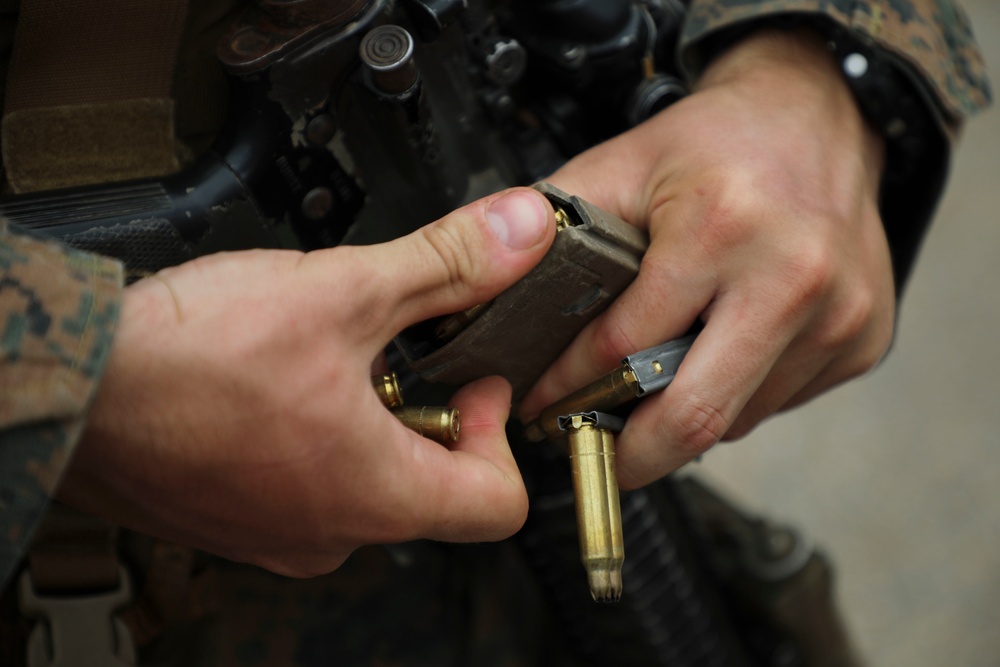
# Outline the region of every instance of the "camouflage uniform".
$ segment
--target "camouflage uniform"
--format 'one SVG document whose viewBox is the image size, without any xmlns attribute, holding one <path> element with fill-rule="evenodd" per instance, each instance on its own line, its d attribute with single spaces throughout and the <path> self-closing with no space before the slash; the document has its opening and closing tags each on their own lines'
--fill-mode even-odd
<svg viewBox="0 0 1000 667">
<path fill-rule="evenodd" d="M 292 582 L 237 564 L 220 564 L 217 571 L 214 620 L 201 622 L 194 635 L 221 638 L 222 650 L 201 651 L 216 640 L 176 642 L 170 628 L 140 656 L 151 664 L 435 664 L 561 664 L 559 649 L 539 643 L 546 629 L 527 573 L 515 571 L 502 556 L 506 547 L 459 547 L 419 544 L 386 551 L 376 548 L 362 550 L 338 572 L 319 580 Z M 0 583 L 9 578 L 43 514 L 80 434 L 110 347 L 122 288 L 122 270 L 117 262 L 65 248 L 16 231 L 0 221 L 0 516 Z M 716 37 L 763 22 L 796 20 L 846 28 L 854 37 L 874 44 L 921 93 L 948 148 L 954 144 L 965 118 L 989 105 L 990 94 L 982 63 L 963 11 L 951 0 L 691 0 L 681 42 L 682 60 L 693 76 L 706 59 Z M 423 551 L 435 552 L 435 559 L 413 558 Z M 364 618 L 365 634 L 360 634 L 355 618 Z M 937 170 L 947 169 L 947 150 Z M 501 614 L 514 620 L 498 623 Z"/>
<path fill-rule="evenodd" d="M 42 517 L 49 497 L 55 488 L 81 432 L 89 406 L 109 352 L 122 289 L 122 270 L 119 262 L 72 249 L 10 229 L 6 221 L 0 220 L 0 341 L 3 367 L 0 371 L 0 456 L 3 538 L 0 544 L 0 576 L 6 579 Z"/>
<path fill-rule="evenodd" d="M 955 138 L 964 118 L 985 108 L 990 102 L 990 92 L 982 59 L 974 40 L 967 16 L 958 4 L 949 0 L 693 0 L 690 4 L 682 45 L 689 58 L 696 54 L 699 44 L 716 32 L 732 26 L 784 17 L 800 17 L 816 23 L 827 22 L 850 28 L 857 36 L 872 40 L 913 77 L 934 102 L 932 110 L 946 132 Z"/>
</svg>

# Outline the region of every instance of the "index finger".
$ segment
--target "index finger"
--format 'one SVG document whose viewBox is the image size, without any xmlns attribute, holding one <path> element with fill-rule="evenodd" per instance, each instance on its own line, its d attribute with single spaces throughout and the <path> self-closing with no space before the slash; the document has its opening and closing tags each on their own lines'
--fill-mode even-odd
<svg viewBox="0 0 1000 667">
<path fill-rule="evenodd" d="M 624 489 L 638 488 L 664 476 L 707 451 L 725 435 L 747 403 L 764 381 L 793 337 L 791 330 L 779 327 L 764 314 L 757 322 L 746 322 L 746 312 L 736 304 L 725 300 L 715 305 L 709 319 L 682 363 L 675 379 L 664 391 L 643 401 L 631 415 L 617 442 L 619 482 Z"/>
<path fill-rule="evenodd" d="M 510 386 L 501 378 L 491 376 L 468 385 L 457 394 L 453 402 L 461 411 L 461 430 L 458 442 L 449 449 L 413 435 L 413 456 L 408 495 L 410 499 L 413 536 L 451 542 L 496 541 L 510 536 L 519 530 L 527 515 L 528 502 L 527 493 L 507 441 L 504 428 L 510 408 Z"/>
</svg>

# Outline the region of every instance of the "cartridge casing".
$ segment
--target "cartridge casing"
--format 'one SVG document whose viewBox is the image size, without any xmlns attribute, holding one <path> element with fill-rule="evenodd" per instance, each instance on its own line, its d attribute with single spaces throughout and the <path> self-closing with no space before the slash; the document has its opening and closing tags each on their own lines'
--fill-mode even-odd
<svg viewBox="0 0 1000 667">
<path fill-rule="evenodd" d="M 394 408 L 403 404 L 403 400 L 401 391 L 396 373 L 393 372 L 385 375 L 375 375 L 371 377 L 372 384 L 383 405 L 388 408 Z"/>
<path fill-rule="evenodd" d="M 393 414 L 406 426 L 420 435 L 445 444 L 456 442 L 459 436 L 460 428 L 460 417 L 459 412 L 456 408 L 425 406 L 416 406 L 412 407 L 403 406 L 392 409 Z"/>
<path fill-rule="evenodd" d="M 608 430 L 598 428 L 581 416 L 574 416 L 567 430 L 575 497 L 581 556 L 593 598 L 600 602 L 612 602 L 620 599 L 622 591 L 622 567 L 624 560 L 623 537 L 619 494 L 615 470 L 614 435 Z"/>
<path fill-rule="evenodd" d="M 525 427 L 524 435 L 527 440 L 533 442 L 540 442 L 546 439 L 556 439 L 562 436 L 559 421 L 560 416 L 586 411 L 610 411 L 637 397 L 637 383 L 635 373 L 625 364 L 584 387 L 545 408 L 536 419 Z"/>
</svg>

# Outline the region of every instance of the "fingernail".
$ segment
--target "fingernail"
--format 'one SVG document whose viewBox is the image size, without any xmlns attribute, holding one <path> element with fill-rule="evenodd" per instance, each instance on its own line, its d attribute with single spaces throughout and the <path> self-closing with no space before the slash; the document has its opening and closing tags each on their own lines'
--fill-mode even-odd
<svg viewBox="0 0 1000 667">
<path fill-rule="evenodd" d="M 524 191 L 516 191 L 507 194 L 492 203 L 486 213 L 487 222 L 499 240 L 513 250 L 526 250 L 537 244 L 544 235 L 548 218 L 548 212 L 539 195 Z"/>
</svg>

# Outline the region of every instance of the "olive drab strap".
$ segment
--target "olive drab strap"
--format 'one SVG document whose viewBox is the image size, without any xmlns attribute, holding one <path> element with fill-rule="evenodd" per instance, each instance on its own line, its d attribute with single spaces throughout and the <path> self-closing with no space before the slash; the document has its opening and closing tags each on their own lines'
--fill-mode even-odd
<svg viewBox="0 0 1000 667">
<path fill-rule="evenodd" d="M 178 52 L 185 28 L 188 0 L 96 0 L 92 2 L 66 2 L 62 0 L 22 0 L 8 75 L 0 136 L 4 166 L 10 188 L 18 193 L 165 174 L 179 169 L 174 140 L 174 107 L 172 89 Z"/>
<path fill-rule="evenodd" d="M 159 540 L 143 542 L 149 546 L 139 564 L 130 559 L 128 568 L 120 555 L 125 550 L 119 542 L 118 529 L 108 523 L 54 502 L 37 532 L 16 590 L 22 616 L 34 622 L 24 651 L 28 667 L 53 667 L 64 665 L 134 666 L 137 651 L 159 637 L 169 626 L 200 619 L 216 609 L 217 600 L 214 570 L 196 568 L 193 549 Z"/>
<path fill-rule="evenodd" d="M 28 639 L 25 653 L 28 667 L 53 667 L 73 665 L 103 665 L 118 667 L 135 665 L 135 648 L 130 631 L 116 614 L 133 600 L 129 575 L 119 562 L 116 547 L 116 528 L 105 522 L 54 503 L 39 529 L 28 557 L 28 563 L 18 582 L 19 607 L 24 616 L 35 621 Z"/>
</svg>

